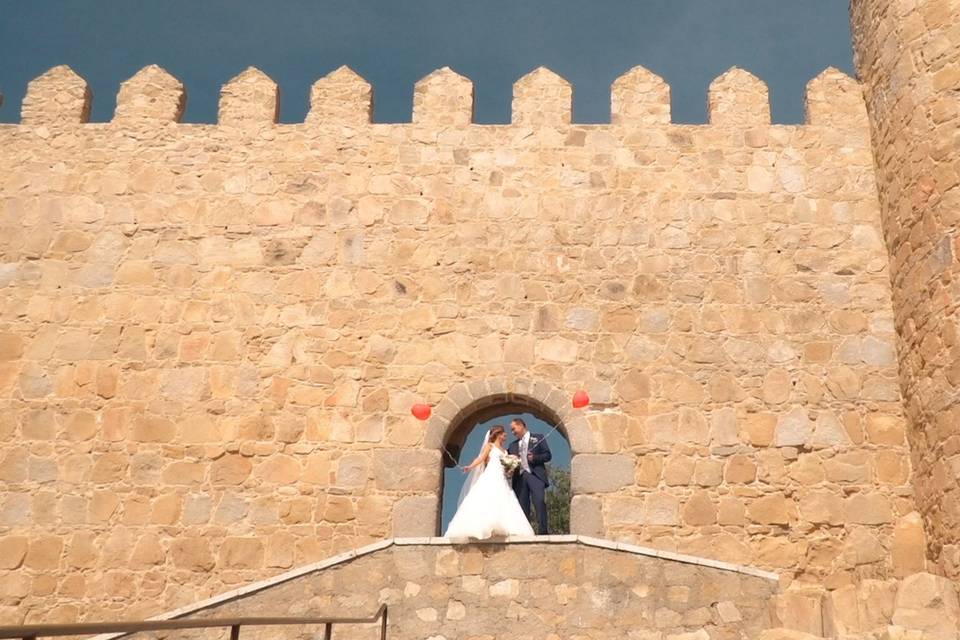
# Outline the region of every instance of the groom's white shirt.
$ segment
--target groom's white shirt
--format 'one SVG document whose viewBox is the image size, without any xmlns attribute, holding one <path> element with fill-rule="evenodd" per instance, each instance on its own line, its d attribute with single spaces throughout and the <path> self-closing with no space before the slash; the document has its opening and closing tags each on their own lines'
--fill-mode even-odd
<svg viewBox="0 0 960 640">
<path fill-rule="evenodd" d="M 528 430 L 521 440 L 519 450 L 522 469 L 528 473 L 531 472 L 529 465 L 528 457 L 530 434 Z"/>
</svg>

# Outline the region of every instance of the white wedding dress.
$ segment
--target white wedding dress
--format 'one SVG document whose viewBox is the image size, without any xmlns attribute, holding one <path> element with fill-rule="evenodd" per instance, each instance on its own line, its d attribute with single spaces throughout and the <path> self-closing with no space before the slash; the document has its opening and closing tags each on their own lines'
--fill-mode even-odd
<svg viewBox="0 0 960 640">
<path fill-rule="evenodd" d="M 506 453 L 497 446 L 492 446 L 486 466 L 461 502 L 444 535 L 449 538 L 467 538 L 484 539 L 494 536 L 517 535 L 535 535 L 533 530 L 505 476 L 500 459 Z"/>
</svg>

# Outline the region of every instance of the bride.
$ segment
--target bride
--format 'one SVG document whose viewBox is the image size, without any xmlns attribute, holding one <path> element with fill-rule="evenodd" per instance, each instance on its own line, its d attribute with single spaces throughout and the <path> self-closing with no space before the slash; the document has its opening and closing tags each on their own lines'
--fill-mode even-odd
<svg viewBox="0 0 960 640">
<path fill-rule="evenodd" d="M 482 539 L 497 535 L 534 535 L 534 532 L 509 484 L 500 461 L 502 456 L 507 455 L 503 445 L 506 438 L 505 427 L 496 424 L 487 433 L 481 453 L 472 463 L 462 470 L 470 474 L 461 492 L 458 508 L 444 535 L 450 538 L 471 538 Z"/>
</svg>

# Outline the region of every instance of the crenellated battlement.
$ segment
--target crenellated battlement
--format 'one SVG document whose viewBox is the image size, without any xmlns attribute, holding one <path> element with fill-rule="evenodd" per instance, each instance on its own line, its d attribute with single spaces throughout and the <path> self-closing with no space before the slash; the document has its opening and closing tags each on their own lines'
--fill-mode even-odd
<svg viewBox="0 0 960 640">
<path fill-rule="evenodd" d="M 179 122 L 186 106 L 186 93 L 182 83 L 159 66 L 149 65 L 121 84 L 112 123 L 121 126 Z M 92 94 L 86 81 L 66 65 L 53 68 L 29 83 L 23 103 L 21 125 L 75 125 L 89 122 Z M 359 125 L 373 123 L 373 89 L 368 82 L 344 65 L 314 83 L 310 92 L 310 106 L 304 123 L 315 125 Z M 539 67 L 516 81 L 513 86 L 511 125 L 531 127 L 561 127 L 573 124 L 573 87 L 568 81 L 545 67 Z M 771 124 L 768 88 L 763 81 L 743 69 L 732 68 L 711 82 L 707 96 L 709 125 L 746 128 Z M 415 84 L 412 114 L 412 124 L 442 127 L 460 127 L 474 124 L 474 88 L 471 80 L 446 67 L 430 73 Z M 670 87 L 663 79 L 639 65 L 617 78 L 611 86 L 611 126 L 616 127 L 662 126 L 671 124 Z M 222 87 L 218 112 L 218 125 L 239 128 L 278 124 L 280 93 L 275 81 L 252 66 L 230 80 Z M 862 128 L 868 126 L 859 82 L 831 67 L 809 82 L 806 89 L 806 125 L 840 128 Z"/>
</svg>

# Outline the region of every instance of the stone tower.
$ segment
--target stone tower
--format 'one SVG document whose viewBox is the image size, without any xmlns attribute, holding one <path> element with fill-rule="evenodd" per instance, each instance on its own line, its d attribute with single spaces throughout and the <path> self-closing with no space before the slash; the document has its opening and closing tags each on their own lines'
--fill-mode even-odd
<svg viewBox="0 0 960 640">
<path fill-rule="evenodd" d="M 960 438 L 957 427 L 960 411 L 956 387 L 960 379 L 960 351 L 957 310 L 960 299 L 957 222 L 960 217 L 960 99 L 960 3 L 956 0 L 852 0 L 851 15 L 856 63 L 864 88 L 870 120 L 883 227 L 890 258 L 893 301 L 899 344 L 901 384 L 910 430 L 917 503 L 926 523 L 930 555 L 950 577 L 960 576 L 960 492 L 957 484 Z"/>
</svg>

